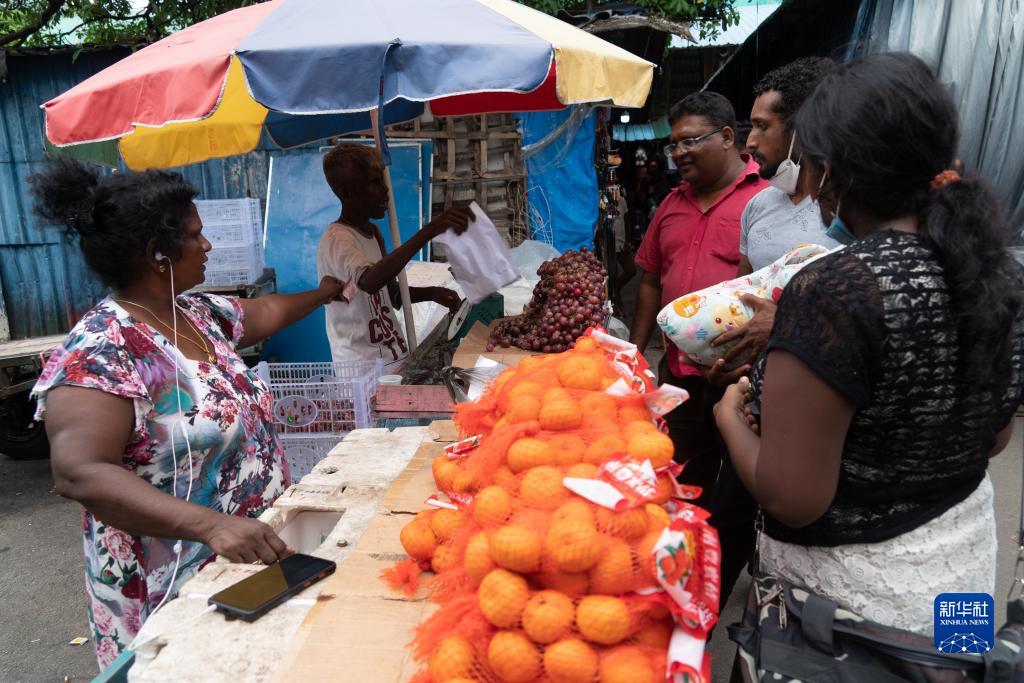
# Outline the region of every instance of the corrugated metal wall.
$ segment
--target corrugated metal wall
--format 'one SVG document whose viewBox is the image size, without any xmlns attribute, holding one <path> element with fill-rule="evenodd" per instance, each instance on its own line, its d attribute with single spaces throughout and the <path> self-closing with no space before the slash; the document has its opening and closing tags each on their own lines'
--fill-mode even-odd
<svg viewBox="0 0 1024 683">
<path fill-rule="evenodd" d="M 0 290 L 12 338 L 16 339 L 64 332 L 106 292 L 85 265 L 76 244 L 67 241 L 59 230 L 40 227 L 32 213 L 26 180 L 45 158 L 41 104 L 128 54 L 124 49 L 98 52 L 83 52 L 75 59 L 68 53 L 39 56 L 7 56 L 7 79 L 0 86 Z M 199 190 L 201 198 L 213 199 L 251 196 L 265 200 L 271 144 L 261 144 L 261 149 L 248 155 L 213 161 L 179 169 Z"/>
</svg>

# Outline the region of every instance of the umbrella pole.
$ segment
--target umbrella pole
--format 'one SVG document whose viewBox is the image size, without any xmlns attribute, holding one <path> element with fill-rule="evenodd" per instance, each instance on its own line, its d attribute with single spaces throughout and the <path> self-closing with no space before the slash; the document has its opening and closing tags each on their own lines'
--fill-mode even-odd
<svg viewBox="0 0 1024 683">
<path fill-rule="evenodd" d="M 402 308 L 405 324 L 407 341 L 410 354 L 417 346 L 414 318 L 406 273 L 404 267 L 398 276 Z M 397 216 L 392 182 L 389 163 L 384 168 L 385 181 L 388 192 L 388 220 L 393 248 L 397 248 L 402 243 Z M 379 109 L 372 109 L 370 113 L 373 134 L 378 151 L 381 150 L 382 133 L 379 122 Z"/>
</svg>

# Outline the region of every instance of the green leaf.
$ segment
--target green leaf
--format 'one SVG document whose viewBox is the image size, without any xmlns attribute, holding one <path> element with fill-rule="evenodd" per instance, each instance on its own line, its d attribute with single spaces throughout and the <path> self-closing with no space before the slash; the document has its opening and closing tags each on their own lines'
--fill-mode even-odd
<svg viewBox="0 0 1024 683">
<path fill-rule="evenodd" d="M 22 40 L 9 43 L 0 40 L 0 47 L 20 45 L 26 46 L 139 44 L 153 42 L 178 30 L 233 9 L 256 4 L 262 0 L 151 0 L 145 5 L 127 0 L 64 0 L 60 9 L 52 19 Z M 694 30 L 704 37 L 717 35 L 720 30 L 739 23 L 739 15 L 734 6 L 735 0 L 634 0 L 650 14 L 681 22 L 690 22 Z M 48 0 L 0 0 L 0 37 L 27 26 L 33 26 L 47 7 Z M 523 4 L 553 15 L 560 10 L 579 11 L 587 7 L 585 0 L 518 0 Z M 594 11 L 614 4 L 594 1 L 591 6 Z"/>
</svg>

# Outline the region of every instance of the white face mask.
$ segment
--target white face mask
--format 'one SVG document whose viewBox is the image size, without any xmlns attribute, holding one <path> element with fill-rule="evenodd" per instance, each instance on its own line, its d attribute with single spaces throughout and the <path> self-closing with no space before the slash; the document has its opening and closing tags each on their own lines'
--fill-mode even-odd
<svg viewBox="0 0 1024 683">
<path fill-rule="evenodd" d="M 771 185 L 781 190 L 791 196 L 796 193 L 799 176 L 801 168 L 799 161 L 794 162 L 791 157 L 795 141 L 795 132 L 793 133 L 787 159 L 780 164 L 776 173 L 769 181 Z"/>
</svg>

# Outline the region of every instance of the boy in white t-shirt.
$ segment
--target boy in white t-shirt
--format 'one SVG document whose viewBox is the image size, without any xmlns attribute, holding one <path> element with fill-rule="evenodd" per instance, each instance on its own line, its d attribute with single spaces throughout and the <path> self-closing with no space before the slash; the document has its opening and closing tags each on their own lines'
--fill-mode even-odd
<svg viewBox="0 0 1024 683">
<path fill-rule="evenodd" d="M 465 231 L 474 214 L 467 208 L 453 208 L 431 222 L 390 254 L 386 252 L 382 235 L 371 220 L 383 218 L 387 212 L 388 194 L 384 179 L 384 169 L 377 149 L 366 145 L 348 143 L 338 145 L 323 158 L 325 179 L 342 204 L 341 216 L 328 227 L 321 239 L 317 253 L 318 279 L 328 275 L 353 284 L 357 290 L 353 295 L 347 292 L 350 303 L 331 303 L 326 308 L 326 329 L 334 361 L 383 359 L 390 371 L 396 369 L 407 356 L 409 349 L 395 314 L 395 302 L 401 305 L 396 277 L 410 260 L 432 239 L 452 228 L 458 235 Z M 443 287 L 410 287 L 411 302 L 434 301 L 454 311 L 461 303 L 458 293 Z"/>
</svg>

